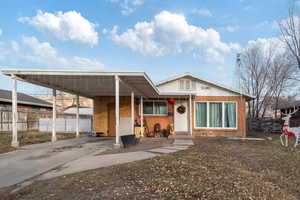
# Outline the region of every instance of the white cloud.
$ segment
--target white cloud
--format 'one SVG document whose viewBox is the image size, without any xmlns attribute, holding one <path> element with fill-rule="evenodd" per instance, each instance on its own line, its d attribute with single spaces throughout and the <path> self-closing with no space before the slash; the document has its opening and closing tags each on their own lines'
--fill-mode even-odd
<svg viewBox="0 0 300 200">
<path fill-rule="evenodd" d="M 203 16 L 212 17 L 213 15 L 211 11 L 207 9 L 193 9 L 192 13 L 195 14 L 197 14 Z"/>
<path fill-rule="evenodd" d="M 225 43 L 220 40 L 220 35 L 215 29 L 204 29 L 200 27 L 188 24 L 185 17 L 181 14 L 177 14 L 166 11 L 163 11 L 155 16 L 153 20 L 149 22 L 138 22 L 132 29 L 128 29 L 125 33 L 118 34 L 118 28 L 114 27 L 110 32 L 111 39 L 117 44 L 125 46 L 135 51 L 145 54 L 156 55 L 158 56 L 170 53 L 175 53 L 188 52 L 213 55 L 216 56 L 209 59 L 214 60 L 220 60 L 224 53 L 228 53 L 234 50 L 239 49 L 239 45 L 235 43 Z"/>
<path fill-rule="evenodd" d="M 1 63 L 16 65 L 25 65 L 44 66 L 55 67 L 70 68 L 75 69 L 73 68 L 92 69 L 101 69 L 104 65 L 100 62 L 96 60 L 77 56 L 69 57 L 68 58 L 61 55 L 56 48 L 53 47 L 50 43 L 46 42 L 40 42 L 36 37 L 31 37 L 23 36 L 20 43 L 13 41 L 9 44 L 4 44 L 0 46 L 0 50 L 2 50 L 7 53 L 1 55 L 0 58 Z"/>
<path fill-rule="evenodd" d="M 278 25 L 277 21 L 263 20 L 265 21 L 262 21 L 254 26 L 256 27 L 254 28 L 261 29 L 277 29 L 279 28 Z"/>
<path fill-rule="evenodd" d="M 220 29 L 230 32 L 236 32 L 239 28 L 239 26 L 229 26 L 231 25 L 223 27 Z"/>
<path fill-rule="evenodd" d="M 283 40 L 278 37 L 272 37 L 270 38 L 257 38 L 256 40 L 252 40 L 248 41 L 247 45 L 243 49 L 243 51 L 248 49 L 250 48 L 257 47 L 260 49 L 261 53 L 267 55 L 271 53 L 278 54 L 284 54 L 282 53 L 286 52 L 286 45 L 283 41 Z"/>
<path fill-rule="evenodd" d="M 32 25 L 42 32 L 48 33 L 52 35 L 56 38 L 62 41 L 67 41 L 69 40 L 78 41 L 82 43 L 88 44 L 92 46 L 98 44 L 98 34 L 95 29 L 97 25 L 88 21 L 88 20 L 81 16 L 81 14 L 75 11 L 63 12 L 51 13 L 43 12 L 39 10 L 37 13 L 37 15 L 31 18 L 29 17 L 22 17 L 18 19 L 18 21 Z"/>
<path fill-rule="evenodd" d="M 144 2 L 144 0 L 110 0 L 111 3 L 119 3 L 121 8 L 121 13 L 124 15 L 128 15 L 135 11 L 137 7 L 143 4 Z"/>
<path fill-rule="evenodd" d="M 1 36 L 3 32 L 2 33 L 2 29 L 0 29 L 0 36 Z"/>
</svg>

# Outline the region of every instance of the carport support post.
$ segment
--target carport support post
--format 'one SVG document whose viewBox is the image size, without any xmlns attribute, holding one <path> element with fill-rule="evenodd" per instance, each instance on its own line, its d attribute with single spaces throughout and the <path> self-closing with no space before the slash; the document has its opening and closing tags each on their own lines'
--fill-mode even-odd
<svg viewBox="0 0 300 200">
<path fill-rule="evenodd" d="M 144 123 L 143 108 L 143 96 L 141 96 L 141 114 L 140 112 L 141 118 L 141 137 L 144 137 Z"/>
<path fill-rule="evenodd" d="M 116 126 L 115 124 L 116 130 L 116 142 L 115 147 L 120 147 L 120 125 L 119 127 L 120 122 L 119 119 L 120 121 L 119 108 L 119 80 L 120 82 L 119 77 L 118 75 L 115 75 L 115 110 Z"/>
<path fill-rule="evenodd" d="M 132 125 L 131 123 L 132 129 L 132 134 L 135 134 L 134 125 L 134 93 L 132 90 L 131 95 L 131 121 Z"/>
<path fill-rule="evenodd" d="M 80 104 L 79 99 L 79 95 L 76 95 L 76 136 L 78 139 L 80 135 L 79 134 L 79 110 Z"/>
<path fill-rule="evenodd" d="M 189 98 L 189 121 L 190 135 L 194 134 L 192 132 L 192 127 L 193 129 L 192 124 L 192 96 L 190 93 Z"/>
<path fill-rule="evenodd" d="M 19 145 L 18 138 L 18 132 L 17 123 L 18 119 L 17 106 L 17 81 L 15 75 L 12 75 L 12 141 L 11 146 L 16 147 L 20 146 Z"/>
<path fill-rule="evenodd" d="M 52 140 L 50 141 L 55 142 L 56 142 L 57 138 L 56 137 L 56 91 L 57 90 L 53 89 L 53 105 L 52 109 L 53 111 L 52 126 Z"/>
</svg>

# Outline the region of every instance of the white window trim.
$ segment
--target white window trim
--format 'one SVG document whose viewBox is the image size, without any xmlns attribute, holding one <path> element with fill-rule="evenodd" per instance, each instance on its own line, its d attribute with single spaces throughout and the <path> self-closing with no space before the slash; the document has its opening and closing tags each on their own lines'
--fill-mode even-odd
<svg viewBox="0 0 300 200">
<path fill-rule="evenodd" d="M 238 102 L 236 101 L 194 101 L 194 129 L 213 129 L 220 130 L 224 129 L 229 130 L 238 130 Z M 222 103 L 222 127 L 209 127 L 209 104 L 212 103 Z M 225 127 L 225 122 L 224 120 L 225 114 L 224 110 L 225 112 L 224 104 L 227 103 L 235 103 L 236 107 L 236 127 Z M 196 103 L 199 102 L 206 103 L 207 109 L 207 127 L 197 127 L 196 120 Z"/>
<path fill-rule="evenodd" d="M 143 113 L 144 116 L 168 116 L 168 101 L 162 100 L 144 100 L 143 103 L 150 102 L 152 102 L 153 104 L 153 110 L 154 112 L 154 102 L 162 102 L 166 103 L 167 113 L 165 114 L 147 114 Z"/>
</svg>

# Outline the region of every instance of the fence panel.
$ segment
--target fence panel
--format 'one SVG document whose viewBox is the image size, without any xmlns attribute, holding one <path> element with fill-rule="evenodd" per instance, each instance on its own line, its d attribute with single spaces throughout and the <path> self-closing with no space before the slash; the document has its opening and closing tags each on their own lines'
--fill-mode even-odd
<svg viewBox="0 0 300 200">
<path fill-rule="evenodd" d="M 59 132 L 76 132 L 76 119 L 64 118 L 57 118 L 56 121 L 56 131 Z M 52 130 L 52 118 L 40 118 L 39 121 L 39 131 L 44 132 L 51 132 Z M 79 131 L 82 132 L 88 132 L 92 131 L 92 122 L 91 118 L 86 118 L 88 119 L 80 119 L 79 122 Z"/>
<path fill-rule="evenodd" d="M 269 132 L 278 133 L 282 131 L 283 120 L 279 118 L 280 119 L 266 118 L 251 118 L 247 119 L 247 130 L 250 131 L 258 131 Z"/>
<path fill-rule="evenodd" d="M 18 119 L 17 123 L 18 131 L 33 131 L 52 132 L 52 111 L 25 110 L 18 109 Z M 58 132 L 76 132 L 76 115 L 74 114 L 57 113 L 56 127 Z M 0 109 L 0 132 L 7 132 L 12 131 L 12 110 L 7 108 L 3 109 Z M 92 116 L 88 115 L 80 115 L 80 121 L 79 119 L 80 127 L 80 132 L 88 132 L 92 130 Z"/>
</svg>

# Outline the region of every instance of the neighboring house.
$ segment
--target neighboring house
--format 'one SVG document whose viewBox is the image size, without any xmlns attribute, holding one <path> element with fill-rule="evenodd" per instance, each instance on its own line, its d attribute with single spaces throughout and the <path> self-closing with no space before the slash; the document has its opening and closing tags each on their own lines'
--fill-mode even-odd
<svg viewBox="0 0 300 200">
<path fill-rule="evenodd" d="M 27 95 L 23 93 L 17 93 L 17 97 L 18 119 L 18 124 L 17 126 L 19 131 L 38 130 L 38 120 L 42 115 L 37 113 L 49 113 L 43 111 L 52 111 L 52 104 L 37 98 Z M 7 90 L 0 90 L 0 132 L 5 131 L 12 131 L 12 92 Z"/>
<path fill-rule="evenodd" d="M 58 108 L 58 111 L 61 111 L 66 110 L 66 109 L 75 105 L 75 97 L 74 95 L 63 92 L 59 92 L 57 95 L 56 99 Z M 83 107 L 93 107 L 93 103 L 92 99 L 87 98 L 83 97 L 80 97 L 79 102 L 80 100 L 80 106 Z M 44 94 L 42 95 L 38 95 L 34 97 L 36 97 L 43 100 L 48 102 L 52 104 L 53 100 L 53 99 L 52 95 Z"/>
<path fill-rule="evenodd" d="M 118 136 L 132 134 L 134 123 L 141 121 L 140 129 L 143 123 L 147 125 L 149 131 L 152 132 L 156 123 L 160 124 L 162 130 L 173 124 L 176 133 L 213 136 L 222 135 L 230 135 L 245 136 L 246 132 L 246 102 L 252 100 L 253 97 L 222 85 L 197 77 L 191 74 L 184 74 L 171 79 L 166 80 L 155 85 L 145 72 L 137 71 L 106 71 L 64 70 L 1 70 L 5 75 L 12 76 L 14 82 L 14 77 L 18 77 L 22 80 L 31 83 L 66 92 L 93 100 L 93 129 L 98 132 L 101 132 L 108 136 Z M 116 144 L 119 145 L 119 137 L 116 137 Z"/>
<path fill-rule="evenodd" d="M 33 97 L 29 95 L 27 95 L 23 93 L 17 93 L 17 97 L 18 107 L 19 109 L 28 110 L 42 110 L 40 111 L 52 110 L 52 104 L 38 98 Z M 1 90 L 0 88 L 0 108 L 6 108 L 10 109 L 12 104 L 12 92 L 7 90 Z"/>
</svg>

